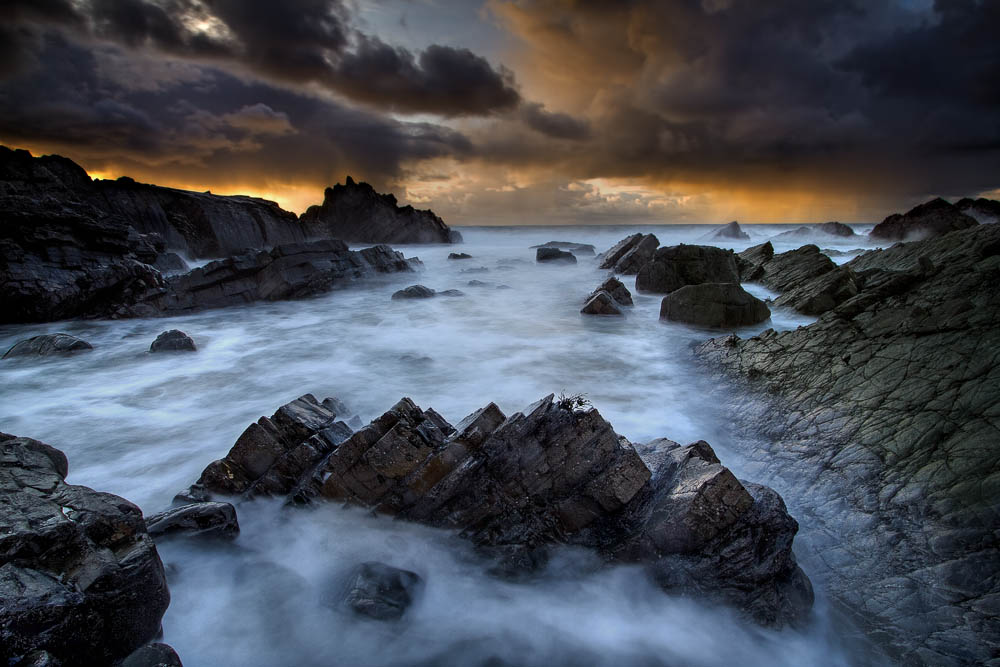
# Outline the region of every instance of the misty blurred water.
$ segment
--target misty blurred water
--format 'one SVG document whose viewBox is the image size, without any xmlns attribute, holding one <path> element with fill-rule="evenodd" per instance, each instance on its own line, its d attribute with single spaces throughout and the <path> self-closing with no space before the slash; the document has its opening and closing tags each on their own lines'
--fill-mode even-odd
<svg viewBox="0 0 1000 667">
<path fill-rule="evenodd" d="M 367 422 L 407 395 L 423 408 L 432 407 L 453 423 L 493 400 L 509 415 L 548 393 L 584 394 L 620 433 L 636 443 L 664 436 L 683 443 L 705 438 L 738 475 L 742 461 L 728 440 L 730 415 L 722 413 L 692 358 L 690 346 L 719 333 L 658 321 L 660 296 L 637 294 L 624 319 L 581 316 L 582 300 L 608 275 L 584 255 L 576 265 L 535 264 L 533 245 L 552 240 L 592 243 L 599 253 L 634 231 L 655 232 L 662 244 L 704 243 L 705 226 L 464 228 L 462 246 L 400 246 L 401 251 L 424 261 L 421 273 L 381 277 L 313 299 L 239 307 L 167 319 L 68 322 L 0 327 L 0 350 L 27 336 L 62 330 L 92 342 L 94 351 L 63 359 L 7 360 L 0 364 L 0 430 L 42 440 L 67 452 L 71 482 L 122 495 L 149 513 L 159 511 L 212 460 L 223 456 L 248 424 L 302 394 L 338 397 Z M 769 632 L 742 622 L 728 612 L 664 595 L 631 568 L 594 569 L 586 553 L 563 553 L 540 580 L 518 585 L 491 578 L 467 545 L 447 533 L 335 506 L 289 513 L 270 503 L 256 502 L 238 508 L 243 533 L 232 547 L 214 548 L 178 541 L 159 549 L 171 572 L 172 604 L 164 619 L 165 638 L 189 665 L 405 665 L 409 664 L 586 665 L 851 665 L 865 662 L 841 647 L 819 599 L 814 624 L 804 631 Z M 355 564 L 372 559 L 418 571 L 428 582 L 413 609 L 398 623 L 386 625 L 350 618 L 320 603 Z M 149 345 L 159 332 L 175 327 L 189 333 L 200 348 L 194 355 L 149 355 Z M 392 292 L 416 282 L 439 290 L 460 289 L 466 296 L 392 301 Z M 747 336 L 767 328 L 790 329 L 812 320 L 774 308 L 771 321 L 738 332 Z M 706 243 L 743 250 L 793 226 L 747 226 L 751 241 Z M 866 246 L 864 237 L 840 240 L 824 236 L 820 247 L 850 250 Z M 777 252 L 798 247 L 805 241 L 774 242 Z M 474 259 L 447 260 L 456 251 L 470 253 Z M 768 296 L 763 287 L 747 286 L 757 296 Z"/>
</svg>

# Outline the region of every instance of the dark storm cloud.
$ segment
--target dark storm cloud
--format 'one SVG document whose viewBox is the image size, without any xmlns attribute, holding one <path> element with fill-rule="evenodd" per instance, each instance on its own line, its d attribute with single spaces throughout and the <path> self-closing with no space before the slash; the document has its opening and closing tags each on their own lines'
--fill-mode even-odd
<svg viewBox="0 0 1000 667">
<path fill-rule="evenodd" d="M 521 117 L 529 127 L 547 136 L 563 139 L 580 140 L 589 137 L 590 133 L 589 124 L 583 119 L 579 119 L 564 113 L 547 111 L 542 104 L 525 102 L 521 108 Z"/>
<path fill-rule="evenodd" d="M 276 82 L 299 85 L 314 84 L 378 108 L 415 113 L 428 112 L 449 116 L 482 115 L 511 109 L 521 101 L 509 71 L 494 69 L 485 59 L 467 50 L 432 44 L 418 54 L 390 46 L 351 27 L 349 10 L 338 0 L 112 0 L 91 0 L 74 5 L 56 0 L 45 0 L 37 6 L 17 0 L 2 12 L 12 23 L 59 24 L 78 38 L 119 45 L 140 51 L 152 51 L 194 59 L 239 73 L 251 72 Z M 16 53 L 3 54 L 8 72 Z"/>
<path fill-rule="evenodd" d="M 1000 51 L 1000 4 L 992 0 L 940 0 L 929 10 L 893 0 L 759 0 L 685 0 L 615 3 L 563 0 L 495 2 L 493 8 L 532 50 L 520 71 L 542 70 L 542 84 L 564 108 L 585 108 L 593 139 L 587 152 L 569 148 L 562 167 L 576 178 L 628 177 L 763 184 L 786 179 L 818 188 L 880 189 L 915 195 L 930 192 L 965 194 L 997 187 L 1000 170 Z M 495 134 L 485 140 L 499 160 L 529 160 L 531 145 L 508 146 Z M 548 148 L 544 161 L 557 161 Z"/>
</svg>

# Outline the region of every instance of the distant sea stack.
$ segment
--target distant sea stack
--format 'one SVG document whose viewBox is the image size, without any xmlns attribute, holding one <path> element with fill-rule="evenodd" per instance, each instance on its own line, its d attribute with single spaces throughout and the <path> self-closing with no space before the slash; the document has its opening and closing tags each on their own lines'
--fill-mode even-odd
<svg viewBox="0 0 1000 667">
<path fill-rule="evenodd" d="M 300 220 L 310 236 L 337 238 L 348 242 L 363 243 L 461 243 L 461 234 L 450 229 L 442 219 L 429 210 L 418 210 L 410 206 L 399 207 L 393 194 L 378 194 L 372 186 L 364 182 L 357 183 L 348 175 L 345 184 L 326 189 L 324 203 L 319 206 L 312 206 L 302 215 Z"/>
</svg>

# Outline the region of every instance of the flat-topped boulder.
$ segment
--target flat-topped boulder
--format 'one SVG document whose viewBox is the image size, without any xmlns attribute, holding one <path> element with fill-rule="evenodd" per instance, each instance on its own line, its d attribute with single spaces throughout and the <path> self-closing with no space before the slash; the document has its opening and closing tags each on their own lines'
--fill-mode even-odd
<svg viewBox="0 0 1000 667">
<path fill-rule="evenodd" d="M 364 182 L 357 183 L 348 175 L 344 185 L 338 184 L 325 190 L 323 203 L 318 206 L 310 206 L 299 220 L 308 236 L 334 238 L 353 243 L 421 244 L 436 243 L 454 243 L 462 241 L 460 234 L 447 226 L 442 219 L 429 210 L 418 210 L 410 206 L 399 207 L 393 194 L 378 194 L 372 186 Z"/>
<path fill-rule="evenodd" d="M 555 248 L 571 252 L 575 255 L 587 255 L 592 256 L 596 254 L 595 245 L 564 241 L 551 241 L 539 245 L 531 246 L 532 249 L 543 248 Z"/>
<path fill-rule="evenodd" d="M 65 482 L 69 464 L 63 452 L 38 441 L 0 433 L 0 601 L 0 663 L 17 664 L 27 654 L 50 660 L 47 664 L 84 665 L 111 665 L 157 637 L 170 598 L 163 567 L 155 546 L 146 529 L 140 509 L 123 498 Z"/>
<path fill-rule="evenodd" d="M 837 608 L 853 615 L 899 664 L 988 664 L 1000 650 L 993 603 L 1000 595 L 1000 582 L 995 575 L 1000 556 L 995 527 L 1000 524 L 1000 452 L 995 414 L 1000 384 L 1000 301 L 996 287 L 1000 278 L 1000 226 L 978 225 L 941 236 L 864 253 L 842 267 L 856 275 L 856 293 L 807 326 L 745 338 L 719 337 L 697 348 L 700 357 L 741 384 L 724 409 L 740 418 L 740 441 L 751 465 L 767 481 L 776 480 L 797 505 L 810 508 L 810 544 L 828 592 Z"/>
<path fill-rule="evenodd" d="M 541 263 L 562 263 L 573 264 L 577 263 L 577 257 L 571 252 L 551 247 L 539 247 L 536 251 L 536 262 Z"/>
<path fill-rule="evenodd" d="M 956 230 L 965 229 L 979 224 L 976 220 L 942 198 L 937 198 L 917 206 L 905 213 L 890 215 L 872 229 L 869 235 L 872 240 L 893 241 L 916 240 L 943 235 Z"/>
<path fill-rule="evenodd" d="M 641 562 L 654 569 L 665 590 L 692 591 L 735 607 L 762 623 L 779 626 L 801 622 L 811 606 L 811 588 L 790 552 L 796 525 L 773 490 L 741 484 L 714 456 L 706 442 L 684 448 L 672 442 L 648 445 L 643 456 L 585 401 L 548 396 L 509 418 L 492 402 L 453 426 L 431 409 L 424 410 L 405 397 L 384 414 L 337 444 L 323 435 L 335 416 L 312 399 L 296 410 L 295 431 L 266 426 L 266 455 L 247 457 L 262 428 L 252 425 L 226 457 L 210 465 L 189 495 L 243 495 L 284 456 L 297 462 L 296 475 L 282 475 L 282 490 L 298 479 L 286 496 L 292 504 L 312 504 L 323 501 L 346 502 L 400 518 L 451 529 L 502 560 L 504 569 L 544 562 L 543 551 L 566 542 L 594 549 L 613 562 Z M 307 456 L 289 456 L 298 447 L 308 447 Z M 697 576 L 682 576 L 703 564 Z M 719 569 L 728 558 L 734 565 Z"/>
<path fill-rule="evenodd" d="M 733 251 L 707 246 L 679 244 L 681 245 L 660 248 L 654 255 L 640 270 L 636 278 L 636 289 L 642 292 L 666 294 L 685 286 L 706 283 L 739 283 L 740 279 Z"/>
<path fill-rule="evenodd" d="M 32 357 L 43 356 L 64 356 L 90 350 L 94 348 L 89 342 L 69 334 L 61 333 L 45 334 L 36 336 L 16 342 L 11 348 L 6 351 L 2 358 Z"/>
<path fill-rule="evenodd" d="M 686 285 L 664 297 L 661 303 L 660 318 L 664 320 L 681 322 L 698 326 L 716 328 L 734 328 L 757 324 L 768 319 L 771 314 L 766 304 L 744 290 L 739 284 L 727 283 L 702 283 L 695 285 Z"/>
</svg>

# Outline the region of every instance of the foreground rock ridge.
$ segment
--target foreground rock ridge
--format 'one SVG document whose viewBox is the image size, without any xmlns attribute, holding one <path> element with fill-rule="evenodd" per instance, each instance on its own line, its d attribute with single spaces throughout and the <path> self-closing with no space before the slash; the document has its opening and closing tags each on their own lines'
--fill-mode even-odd
<svg viewBox="0 0 1000 667">
<path fill-rule="evenodd" d="M 138 507 L 119 497 L 64 483 L 69 467 L 65 456 L 59 450 L 32 439 L 0 434 L 0 643 L 0 661 L 4 664 L 26 664 L 106 666 L 126 657 L 155 638 L 170 600 L 162 564 Z"/>
<path fill-rule="evenodd" d="M 205 501 L 217 496 L 279 496 L 298 506 L 324 500 L 346 502 L 404 519 L 455 530 L 496 559 L 498 570 L 513 576 L 544 563 L 549 545 L 571 544 L 595 549 L 611 562 L 643 562 L 664 589 L 731 605 L 759 623 L 775 626 L 803 623 L 812 605 L 812 588 L 792 555 L 791 544 L 798 527 L 775 492 L 767 487 L 738 481 L 704 441 L 685 446 L 663 439 L 637 448 L 616 433 L 597 411 L 576 400 L 548 396 L 508 418 L 492 402 L 453 426 L 431 409 L 423 410 L 406 398 L 356 433 L 338 419 L 338 401 L 305 395 L 247 428 L 224 458 L 209 464 L 195 485 L 178 497 L 179 502 Z"/>
<path fill-rule="evenodd" d="M 1000 595 L 1000 548 L 996 531 L 1000 521 L 1000 414 L 996 408 L 1000 384 L 1000 225 L 974 225 L 933 238 L 865 253 L 842 266 L 810 278 L 803 272 L 802 298 L 810 297 L 820 319 L 809 326 L 742 339 L 735 335 L 711 340 L 698 348 L 700 356 L 729 375 L 742 378 L 750 390 L 732 397 L 733 409 L 743 416 L 746 440 L 755 443 L 747 455 L 799 497 L 797 504 L 816 528 L 813 547 L 829 571 L 823 579 L 837 606 L 859 619 L 902 663 L 944 665 L 984 664 L 1000 655 L 1000 630 L 995 623 Z M 746 252 L 760 262 L 741 262 L 741 269 L 767 277 L 768 249 L 759 247 Z M 809 249 L 804 265 L 818 265 Z"/>
</svg>

